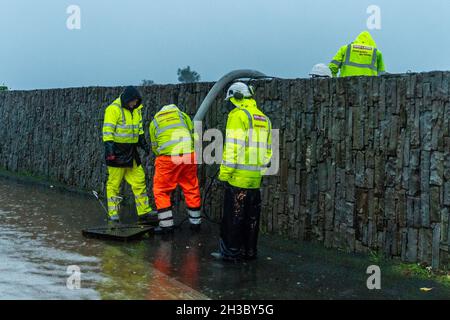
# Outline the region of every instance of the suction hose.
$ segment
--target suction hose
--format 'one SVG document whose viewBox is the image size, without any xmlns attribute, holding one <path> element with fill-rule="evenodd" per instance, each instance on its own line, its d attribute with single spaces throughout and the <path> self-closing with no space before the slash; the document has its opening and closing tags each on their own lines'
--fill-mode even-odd
<svg viewBox="0 0 450 320">
<path fill-rule="evenodd" d="M 260 78 L 266 78 L 267 76 L 259 71 L 242 69 L 244 70 L 237 70 L 230 72 L 217 81 L 205 98 L 199 108 L 194 118 L 194 121 L 203 121 L 204 117 L 214 101 L 217 97 L 222 91 L 225 87 L 235 80 L 243 78 L 257 79 Z"/>
</svg>

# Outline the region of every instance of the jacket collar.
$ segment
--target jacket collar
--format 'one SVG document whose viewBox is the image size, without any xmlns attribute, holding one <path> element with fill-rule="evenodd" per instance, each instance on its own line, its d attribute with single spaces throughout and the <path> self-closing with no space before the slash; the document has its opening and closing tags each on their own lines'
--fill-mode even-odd
<svg viewBox="0 0 450 320">
<path fill-rule="evenodd" d="M 229 99 L 231 103 L 238 108 L 244 108 L 246 109 L 253 108 L 257 107 L 256 102 L 253 98 L 246 98 L 238 100 L 233 97 Z"/>
</svg>

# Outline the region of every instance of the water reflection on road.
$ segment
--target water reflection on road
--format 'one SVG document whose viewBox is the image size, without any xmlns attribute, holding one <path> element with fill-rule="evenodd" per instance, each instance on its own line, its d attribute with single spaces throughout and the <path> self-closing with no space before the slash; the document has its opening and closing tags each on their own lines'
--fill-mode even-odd
<svg viewBox="0 0 450 320">
<path fill-rule="evenodd" d="M 83 227 L 101 224 L 103 220 L 101 209 L 95 199 L 86 196 L 69 193 L 43 186 L 30 185 L 9 180 L 0 179 L 0 299 L 190 299 L 202 299 L 206 297 L 190 287 L 196 285 L 198 276 L 198 256 L 195 250 L 189 251 L 185 256 L 178 257 L 187 261 L 182 271 L 187 285 L 171 277 L 172 240 L 160 241 L 150 238 L 134 243 L 115 243 L 83 238 L 80 231 Z M 81 271 L 81 289 L 71 291 L 66 285 L 68 277 L 67 266 L 78 266 Z"/>
</svg>

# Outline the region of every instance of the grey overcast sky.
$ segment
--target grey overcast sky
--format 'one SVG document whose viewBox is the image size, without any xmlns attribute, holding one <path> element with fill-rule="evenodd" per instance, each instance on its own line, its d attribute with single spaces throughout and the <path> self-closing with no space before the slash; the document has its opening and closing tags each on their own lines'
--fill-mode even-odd
<svg viewBox="0 0 450 320">
<path fill-rule="evenodd" d="M 378 5 L 381 10 L 381 30 L 370 31 L 384 56 L 388 72 L 450 70 L 450 0 L 200 0 L 8 0 L 0 0 L 1 10 L 0 29 L 2 33 L 0 56 L 0 80 L 13 89 L 53 88 L 88 86 L 109 86 L 139 84 L 142 79 L 151 79 L 158 83 L 177 83 L 177 68 L 188 65 L 201 74 L 202 81 L 215 81 L 226 72 L 239 68 L 253 68 L 271 75 L 286 78 L 304 78 L 315 63 L 322 62 L 328 63 L 341 45 L 350 43 L 366 26 L 368 5 Z M 71 4 L 81 7 L 81 30 L 70 30 L 65 26 L 69 15 L 66 11 Z"/>
</svg>

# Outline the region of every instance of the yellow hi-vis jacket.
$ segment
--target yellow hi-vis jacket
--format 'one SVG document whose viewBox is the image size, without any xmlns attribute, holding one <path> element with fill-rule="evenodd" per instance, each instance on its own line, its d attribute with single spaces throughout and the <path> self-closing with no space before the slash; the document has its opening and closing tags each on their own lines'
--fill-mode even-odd
<svg viewBox="0 0 450 320">
<path fill-rule="evenodd" d="M 163 107 L 155 116 L 153 120 L 150 124 L 150 137 L 153 151 L 157 156 L 162 155 L 177 155 L 188 154 L 194 152 L 194 137 L 193 133 L 194 129 L 193 124 L 189 116 L 180 110 L 176 105 L 172 104 Z"/>
<path fill-rule="evenodd" d="M 329 65 L 330 68 L 334 77 L 336 77 L 340 68 L 340 77 L 357 76 L 376 76 L 381 73 L 385 72 L 385 67 L 382 54 L 377 48 L 376 44 L 369 32 L 363 31 L 356 39 L 353 43 L 341 47 Z"/>
<path fill-rule="evenodd" d="M 219 180 L 226 181 L 231 185 L 239 188 L 254 189 L 259 188 L 261 184 L 262 175 L 267 168 L 272 156 L 272 126 L 269 118 L 263 112 L 259 110 L 254 99 L 244 99 L 238 100 L 232 97 L 230 100 L 236 108 L 231 111 L 228 117 L 226 131 L 225 143 L 222 162 L 220 169 Z"/>
<path fill-rule="evenodd" d="M 142 104 L 131 111 L 129 109 L 122 107 L 120 98 L 119 98 L 106 108 L 105 113 L 103 127 L 103 142 L 111 141 L 120 144 L 137 144 L 139 140 L 139 135 L 144 135 L 143 126 L 143 122 L 141 110 L 142 110 L 143 106 Z"/>
</svg>

